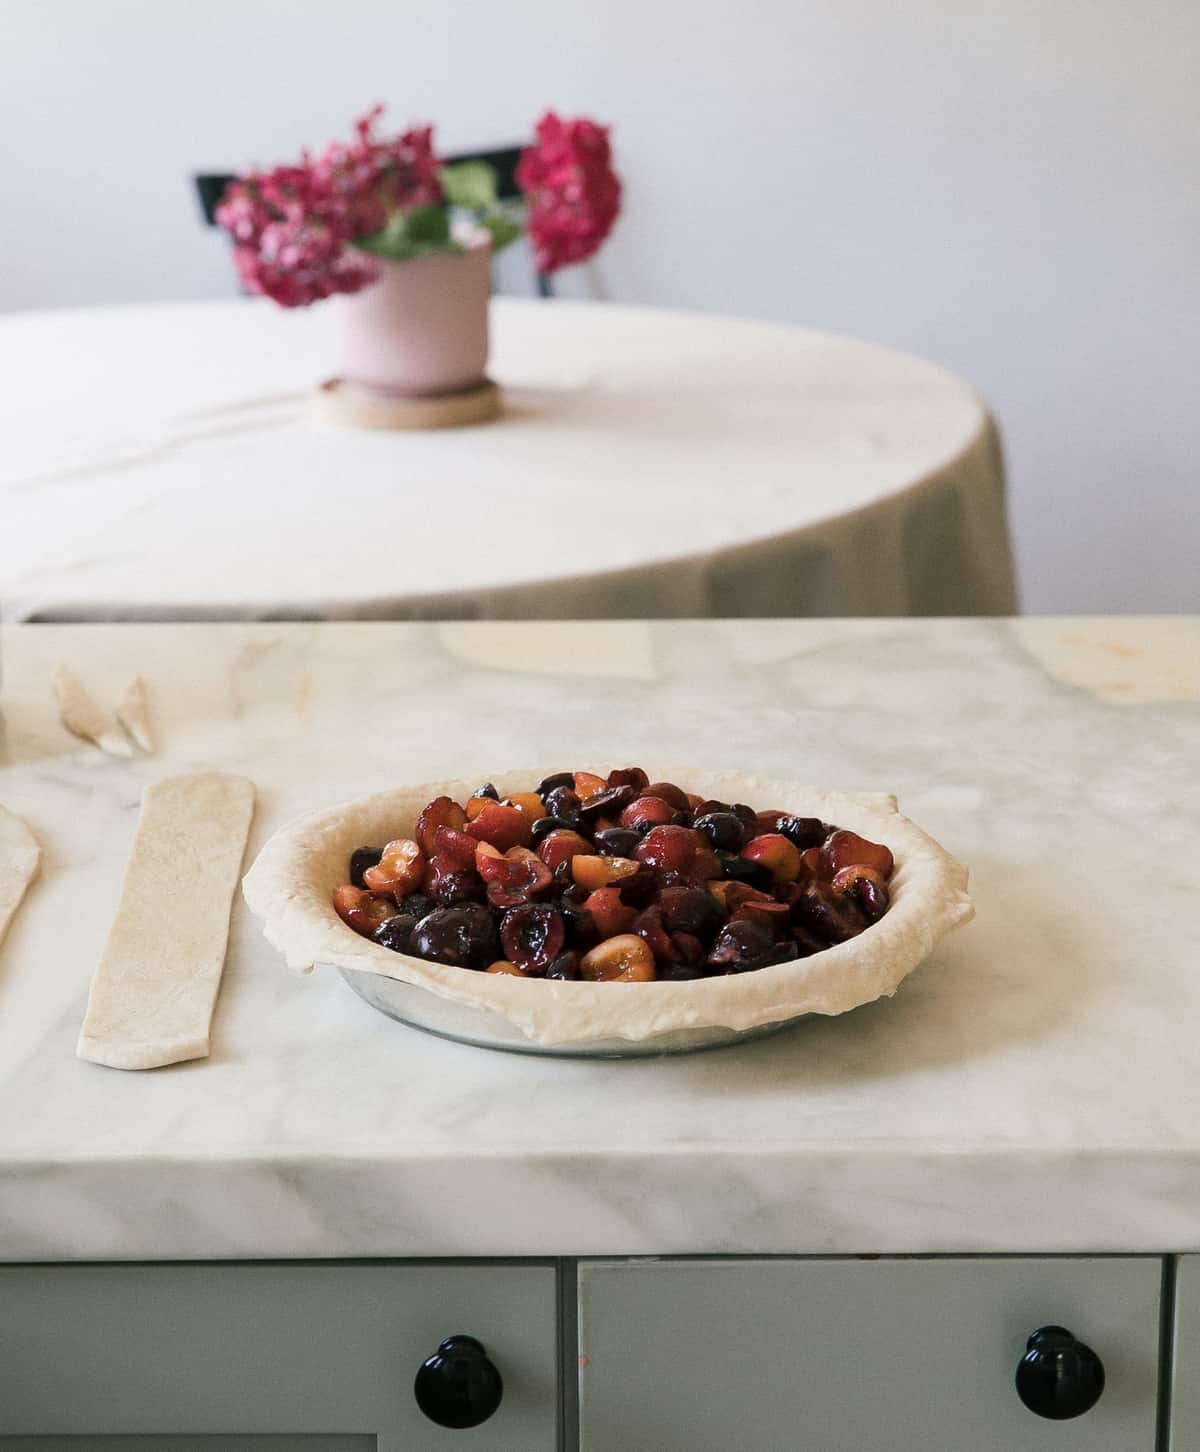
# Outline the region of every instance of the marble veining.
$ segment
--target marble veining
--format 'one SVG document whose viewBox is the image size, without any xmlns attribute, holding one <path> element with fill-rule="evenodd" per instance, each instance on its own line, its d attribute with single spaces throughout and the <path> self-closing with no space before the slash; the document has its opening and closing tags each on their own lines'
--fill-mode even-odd
<svg viewBox="0 0 1200 1452">
<path fill-rule="evenodd" d="M 1200 620 L 817 621 L 407 625 L 380 624 L 12 627 L 0 633 L 1 801 L 28 822 L 44 848 L 43 869 L 0 949 L 0 1259 L 656 1253 L 1200 1250 L 1200 866 Z M 886 1001 L 743 1047 L 680 1059 L 605 1063 L 529 1059 L 475 1050 L 408 1031 L 368 1009 L 332 974 L 290 975 L 239 901 L 209 1059 L 140 1075 L 105 1070 L 73 1056 L 89 982 L 112 918 L 143 785 L 169 772 L 208 766 L 250 775 L 260 790 L 250 852 L 290 816 L 401 781 L 476 774 L 526 760 L 638 759 L 642 756 L 772 772 L 843 788 L 897 791 L 903 809 L 971 867 L 978 915 Z M 107 700 L 136 672 L 145 678 L 158 755 L 114 761 L 62 730 L 50 686 L 60 660 Z M 1110 657 L 1127 668 L 1122 678 L 1086 665 Z"/>
</svg>

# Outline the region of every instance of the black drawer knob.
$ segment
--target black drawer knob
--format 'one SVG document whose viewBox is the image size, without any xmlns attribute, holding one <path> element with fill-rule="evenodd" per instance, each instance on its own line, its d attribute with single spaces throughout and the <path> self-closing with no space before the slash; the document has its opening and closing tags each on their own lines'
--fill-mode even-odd
<svg viewBox="0 0 1200 1452">
<path fill-rule="evenodd" d="M 464 1429 L 478 1426 L 492 1416 L 502 1401 L 503 1383 L 499 1372 L 487 1355 L 484 1346 L 472 1336 L 456 1335 L 443 1340 L 435 1353 L 426 1360 L 417 1371 L 414 1386 L 416 1400 L 422 1412 L 432 1421 L 447 1428 Z"/>
<path fill-rule="evenodd" d="M 1058 1326 L 1044 1326 L 1028 1338 L 1027 1349 L 1016 1370 L 1016 1388 L 1021 1400 L 1028 1409 L 1042 1417 L 1055 1420 L 1064 1420 L 1083 1415 L 1097 1403 L 1104 1389 L 1105 1375 L 1101 1360 L 1092 1349 L 1078 1340 L 1070 1331 Z"/>
</svg>

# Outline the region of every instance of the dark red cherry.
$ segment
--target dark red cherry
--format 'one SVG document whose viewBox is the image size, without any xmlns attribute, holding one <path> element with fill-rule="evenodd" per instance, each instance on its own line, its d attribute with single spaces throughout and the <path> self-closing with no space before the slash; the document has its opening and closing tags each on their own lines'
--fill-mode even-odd
<svg viewBox="0 0 1200 1452">
<path fill-rule="evenodd" d="M 500 938 L 505 958 L 521 967 L 545 970 L 562 952 L 565 941 L 565 923 L 560 911 L 546 904 L 526 904 L 507 912 L 500 927 Z"/>
<path fill-rule="evenodd" d="M 484 970 L 499 957 L 499 941 L 494 917 L 487 907 L 478 903 L 465 903 L 454 906 L 437 908 L 418 922 L 412 932 L 410 951 L 420 957 L 464 968 Z"/>
<path fill-rule="evenodd" d="M 350 882 L 359 889 L 365 889 L 366 885 L 363 879 L 363 873 L 367 870 L 378 865 L 383 857 L 382 849 L 364 848 L 358 848 L 352 854 L 350 860 Z"/>
</svg>

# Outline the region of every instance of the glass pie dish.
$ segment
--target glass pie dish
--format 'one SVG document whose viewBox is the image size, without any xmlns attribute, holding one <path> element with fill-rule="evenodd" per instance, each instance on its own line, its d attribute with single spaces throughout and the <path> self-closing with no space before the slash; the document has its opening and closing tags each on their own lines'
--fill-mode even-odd
<svg viewBox="0 0 1200 1452">
<path fill-rule="evenodd" d="M 269 941 L 295 970 L 336 967 L 359 997 L 401 1023 L 465 1043 L 526 1053 L 620 1057 L 682 1052 L 725 1044 L 775 1031 L 809 1014 L 839 1014 L 893 993 L 947 932 L 973 916 L 965 868 L 898 810 L 895 798 L 883 794 L 839 793 L 772 777 L 680 767 L 656 767 L 653 775 L 708 798 L 759 803 L 831 822 L 889 847 L 895 859 L 888 912 L 855 937 L 809 956 L 751 971 L 684 981 L 618 982 L 556 981 L 475 972 L 394 951 L 354 932 L 340 919 L 331 902 L 354 849 L 411 833 L 422 807 L 436 796 L 466 800 L 476 784 L 458 779 L 397 788 L 298 818 L 268 840 L 243 882 L 244 895 Z M 491 776 L 501 795 L 523 791 L 548 771 L 531 768 Z"/>
</svg>

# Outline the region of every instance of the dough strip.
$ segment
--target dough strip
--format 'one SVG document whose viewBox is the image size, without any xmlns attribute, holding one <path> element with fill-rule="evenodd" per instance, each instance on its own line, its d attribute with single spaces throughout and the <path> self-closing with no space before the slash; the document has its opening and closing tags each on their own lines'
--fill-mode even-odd
<svg viewBox="0 0 1200 1452">
<path fill-rule="evenodd" d="M 202 773 L 165 779 L 145 791 L 139 821 L 114 923 L 91 985 L 87 1009 L 77 1047 L 79 1057 L 116 1069 L 146 1069 L 208 1055 L 211 1019 L 224 965 L 231 909 L 254 806 L 254 786 L 248 779 L 221 773 Z"/>
</svg>

